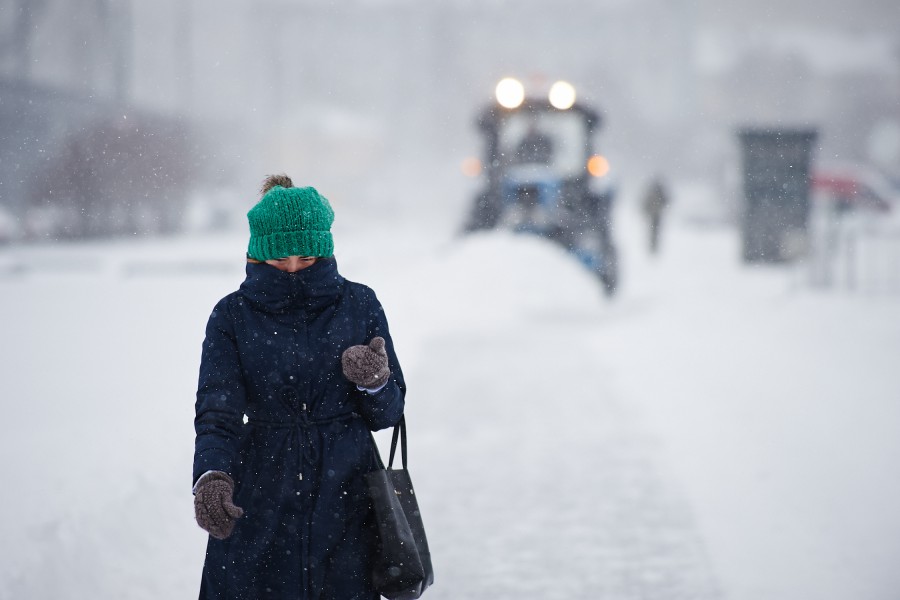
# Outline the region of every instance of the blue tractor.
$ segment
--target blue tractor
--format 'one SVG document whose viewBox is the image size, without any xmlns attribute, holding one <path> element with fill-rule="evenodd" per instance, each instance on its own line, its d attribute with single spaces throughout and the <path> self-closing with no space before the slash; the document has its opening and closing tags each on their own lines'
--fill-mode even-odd
<svg viewBox="0 0 900 600">
<path fill-rule="evenodd" d="M 611 209 L 614 193 L 606 158 L 594 151 L 594 139 L 601 126 L 601 116 L 597 111 L 576 101 L 574 87 L 564 82 L 553 84 L 547 97 L 526 97 L 524 87 L 515 79 L 504 79 L 496 88 L 496 101 L 484 108 L 478 119 L 478 126 L 485 139 L 484 155 L 480 165 L 486 184 L 475 199 L 464 227 L 466 232 L 490 229 L 504 229 L 543 236 L 563 246 L 597 277 L 607 295 L 615 294 L 618 279 L 617 252 L 611 237 Z"/>
</svg>

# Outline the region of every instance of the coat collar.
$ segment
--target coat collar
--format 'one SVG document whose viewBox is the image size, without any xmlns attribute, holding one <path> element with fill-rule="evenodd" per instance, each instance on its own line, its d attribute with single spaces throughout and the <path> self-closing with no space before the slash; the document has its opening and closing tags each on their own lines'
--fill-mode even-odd
<svg viewBox="0 0 900 600">
<path fill-rule="evenodd" d="M 298 309 L 320 309 L 336 300 L 341 294 L 345 280 L 338 272 L 335 257 L 320 258 L 314 265 L 295 273 L 285 272 L 265 263 L 246 263 L 246 278 L 239 288 L 242 294 L 250 301 L 268 312 L 281 312 Z"/>
</svg>

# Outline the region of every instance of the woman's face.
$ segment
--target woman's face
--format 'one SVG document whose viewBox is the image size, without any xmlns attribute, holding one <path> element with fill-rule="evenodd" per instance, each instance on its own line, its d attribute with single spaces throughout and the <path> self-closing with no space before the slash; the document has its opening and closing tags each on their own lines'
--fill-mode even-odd
<svg viewBox="0 0 900 600">
<path fill-rule="evenodd" d="M 275 259 L 267 260 L 264 262 L 282 271 L 293 273 L 307 268 L 314 264 L 317 259 L 316 257 L 298 256 L 293 255 L 287 257 Z"/>
</svg>

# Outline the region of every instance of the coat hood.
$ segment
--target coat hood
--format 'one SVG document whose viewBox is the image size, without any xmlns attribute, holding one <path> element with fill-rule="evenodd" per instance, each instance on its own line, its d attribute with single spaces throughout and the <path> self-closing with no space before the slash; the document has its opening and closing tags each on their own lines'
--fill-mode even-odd
<svg viewBox="0 0 900 600">
<path fill-rule="evenodd" d="M 294 273 L 285 272 L 265 263 L 246 263 L 246 278 L 239 288 L 243 296 L 263 310 L 274 313 L 303 309 L 316 311 L 332 303 L 342 293 L 345 279 L 339 274 L 334 256 L 317 260 L 312 266 Z"/>
</svg>

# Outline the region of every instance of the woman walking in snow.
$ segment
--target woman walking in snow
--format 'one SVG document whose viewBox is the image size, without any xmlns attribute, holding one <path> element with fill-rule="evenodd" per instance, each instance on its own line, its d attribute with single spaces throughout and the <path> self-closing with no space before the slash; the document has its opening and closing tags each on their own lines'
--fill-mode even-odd
<svg viewBox="0 0 900 600">
<path fill-rule="evenodd" d="M 404 410 L 405 385 L 382 307 L 371 288 L 345 279 L 338 272 L 330 229 L 334 218 L 330 203 L 313 188 L 295 188 L 287 175 L 267 177 L 260 200 L 248 213 L 250 232 L 245 279 L 239 289 L 219 301 L 209 319 L 202 351 L 195 420 L 196 439 L 193 471 L 196 521 L 210 534 L 200 590 L 200 599 L 264 599 L 377 600 L 370 578 L 370 564 L 376 541 L 364 475 L 378 466 L 371 432 L 397 424 Z"/>
</svg>

